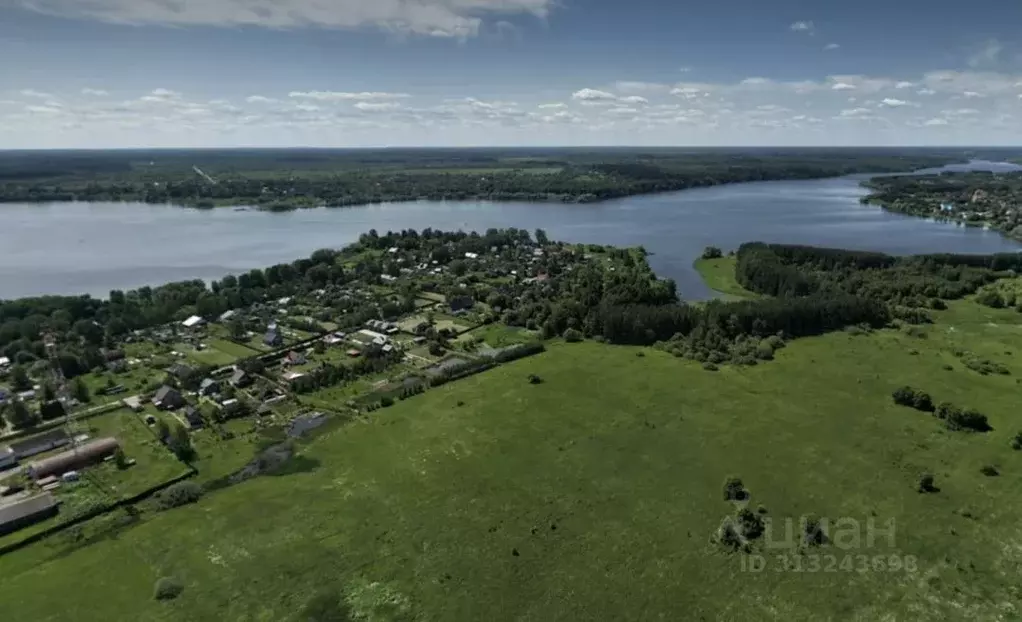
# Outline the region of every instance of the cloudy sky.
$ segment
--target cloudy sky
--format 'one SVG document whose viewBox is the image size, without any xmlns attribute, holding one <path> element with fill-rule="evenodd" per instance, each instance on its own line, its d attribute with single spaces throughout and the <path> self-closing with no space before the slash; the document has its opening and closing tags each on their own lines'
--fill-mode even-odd
<svg viewBox="0 0 1022 622">
<path fill-rule="evenodd" d="M 735 0 L 703 3 L 655 0 L 0 0 L 0 148 L 228 146 L 552 145 L 1019 145 L 1022 137 L 1022 3 L 1017 0 L 859 0 L 853 3 L 794 0 Z"/>
</svg>

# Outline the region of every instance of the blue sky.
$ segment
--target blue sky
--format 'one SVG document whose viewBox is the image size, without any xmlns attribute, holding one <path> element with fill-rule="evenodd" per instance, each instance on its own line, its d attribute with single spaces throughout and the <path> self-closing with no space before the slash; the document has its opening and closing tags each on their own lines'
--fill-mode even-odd
<svg viewBox="0 0 1022 622">
<path fill-rule="evenodd" d="M 946 0 L 863 0 L 853 3 L 754 0 L 696 3 L 659 0 L 95 0 L 0 0 L 0 148 L 69 147 L 486 145 L 875 145 L 1022 144 L 1022 3 L 1005 0 L 974 0 L 966 6 Z"/>
</svg>

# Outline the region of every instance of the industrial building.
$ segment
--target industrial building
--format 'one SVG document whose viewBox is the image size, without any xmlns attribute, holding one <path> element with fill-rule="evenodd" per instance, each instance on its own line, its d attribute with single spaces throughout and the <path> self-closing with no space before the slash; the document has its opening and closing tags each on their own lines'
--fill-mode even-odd
<svg viewBox="0 0 1022 622">
<path fill-rule="evenodd" d="M 58 503 L 51 493 L 46 492 L 38 495 L 24 497 L 14 500 L 6 501 L 0 501 L 0 537 L 55 515 L 58 513 Z"/>
<path fill-rule="evenodd" d="M 28 464 L 26 468 L 27 473 L 34 479 L 38 479 L 53 475 L 59 476 L 66 472 L 101 462 L 105 458 L 113 454 L 119 447 L 119 441 L 115 438 L 110 437 L 92 441 L 56 455 Z"/>
</svg>

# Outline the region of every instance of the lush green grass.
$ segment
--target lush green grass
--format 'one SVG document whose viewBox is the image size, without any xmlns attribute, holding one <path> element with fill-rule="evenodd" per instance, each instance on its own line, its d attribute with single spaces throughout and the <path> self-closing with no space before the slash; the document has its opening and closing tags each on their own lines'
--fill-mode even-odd
<svg viewBox="0 0 1022 622">
<path fill-rule="evenodd" d="M 224 339 L 213 339 L 208 342 L 208 346 L 235 358 L 238 359 L 251 357 L 261 353 L 249 347 L 235 342 Z"/>
<path fill-rule="evenodd" d="M 184 354 L 193 364 L 204 365 L 219 367 L 230 365 L 236 361 L 237 357 L 222 351 L 219 348 L 211 346 L 199 351 L 190 345 L 181 343 L 174 346 L 175 350 Z"/>
<path fill-rule="evenodd" d="M 135 395 L 145 391 L 149 384 L 162 380 L 166 376 L 166 372 L 143 365 L 137 365 L 122 373 L 103 372 L 98 374 L 94 373 L 86 374 L 83 379 L 91 394 L 91 401 L 83 407 L 90 408 L 100 405 L 121 400 L 125 397 Z M 125 386 L 126 392 L 113 395 L 102 395 L 98 392 L 108 387 L 110 380 L 116 385 Z"/>
<path fill-rule="evenodd" d="M 11 618 L 30 620 L 298 620 L 297 611 L 316 594 L 341 592 L 357 578 L 383 582 L 408 597 L 421 620 L 616 620 L 761 619 L 765 620 L 996 619 L 1015 611 L 1022 534 L 1019 525 L 1022 457 L 1008 442 L 1022 424 L 1018 409 L 1022 315 L 959 302 L 921 339 L 892 329 L 865 336 L 842 333 L 796 341 L 769 363 L 713 373 L 660 352 L 594 344 L 555 345 L 546 353 L 429 391 L 317 438 L 305 451 L 299 473 L 259 479 L 209 495 L 197 504 L 157 516 L 106 540 L 63 557 L 59 543 L 49 542 L 0 558 L 0 601 Z M 737 474 L 776 520 L 813 512 L 824 517 L 897 522 L 894 547 L 881 538 L 872 549 L 824 549 L 825 555 L 911 555 L 918 558 L 919 572 L 780 572 L 774 559 L 762 574 L 743 572 L 740 555 L 726 554 L 707 540 L 731 508 L 721 497 L 721 483 L 727 474 Z M 890 391 L 905 383 L 987 414 L 995 430 L 986 434 L 949 433 L 930 415 L 893 405 Z M 1009 366 L 1012 376 L 983 376 L 965 369 L 949 351 L 958 345 Z M 165 604 L 152 600 L 152 584 L 160 576 L 176 576 L 187 586 L 179 599 Z M 916 493 L 918 475 L 933 471 L 940 493 Z M 1001 477 L 984 477 L 979 468 L 997 464 Z M 531 386 L 527 374 L 541 375 L 545 382 Z"/>
<path fill-rule="evenodd" d="M 516 327 L 511 327 L 498 323 L 484 325 L 460 335 L 455 341 L 460 342 L 471 341 L 479 337 L 483 337 L 483 342 L 494 348 L 499 348 L 528 342 L 535 339 L 535 332 Z"/>
<path fill-rule="evenodd" d="M 736 263 L 736 258 L 731 255 L 714 259 L 698 259 L 695 263 L 695 267 L 709 287 L 715 291 L 721 293 L 724 300 L 742 300 L 760 297 L 760 295 L 746 289 L 737 283 L 734 275 Z"/>
</svg>

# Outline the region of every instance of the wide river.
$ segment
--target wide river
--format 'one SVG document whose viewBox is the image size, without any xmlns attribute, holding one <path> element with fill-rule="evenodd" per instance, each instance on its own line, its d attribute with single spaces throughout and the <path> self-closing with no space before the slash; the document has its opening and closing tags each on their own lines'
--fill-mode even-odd
<svg viewBox="0 0 1022 622">
<path fill-rule="evenodd" d="M 860 203 L 862 176 L 816 180 L 747 183 L 628 198 L 597 204 L 455 202 L 417 202 L 275 213 L 227 209 L 197 210 L 159 205 L 113 203 L 0 204 L 0 299 L 46 294 L 91 294 L 104 297 L 112 290 L 193 278 L 209 279 L 303 257 L 320 248 L 344 246 L 371 228 L 381 232 L 404 229 L 483 230 L 492 227 L 544 228 L 553 239 L 627 246 L 642 245 L 651 252 L 650 263 L 660 276 L 676 279 L 681 296 L 692 301 L 713 296 L 693 268 L 693 262 L 709 244 L 732 250 L 745 241 L 794 243 L 908 254 L 936 252 L 985 253 L 1022 250 L 1022 246 L 993 232 L 893 214 Z M 1022 170 L 1010 165 L 974 162 L 969 169 Z"/>
</svg>

